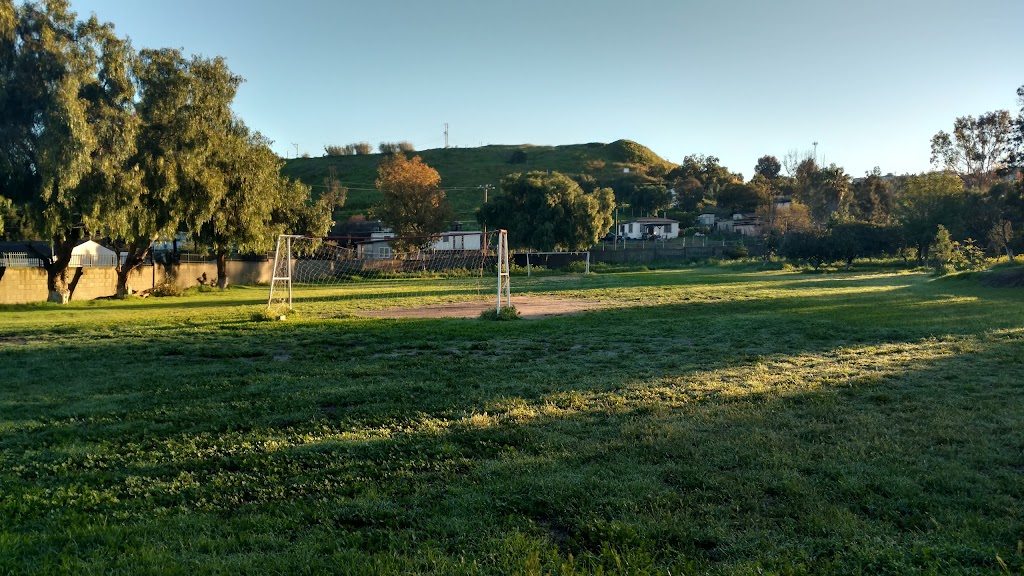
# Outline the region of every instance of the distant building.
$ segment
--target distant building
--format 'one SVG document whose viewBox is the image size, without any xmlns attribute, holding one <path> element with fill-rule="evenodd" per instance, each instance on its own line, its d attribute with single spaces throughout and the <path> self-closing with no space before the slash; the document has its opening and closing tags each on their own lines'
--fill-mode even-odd
<svg viewBox="0 0 1024 576">
<path fill-rule="evenodd" d="M 439 252 L 468 251 L 479 251 L 482 247 L 482 232 L 447 232 L 437 235 L 437 239 L 425 250 Z M 357 257 L 361 259 L 389 259 L 393 257 L 393 249 L 391 242 L 395 236 L 393 232 L 374 232 L 368 240 L 361 241 L 357 245 Z"/>
<path fill-rule="evenodd" d="M 670 239 L 679 237 L 679 222 L 675 220 L 660 218 L 637 218 L 633 220 L 625 223 L 619 224 L 618 229 L 618 235 L 630 239 Z"/>
</svg>

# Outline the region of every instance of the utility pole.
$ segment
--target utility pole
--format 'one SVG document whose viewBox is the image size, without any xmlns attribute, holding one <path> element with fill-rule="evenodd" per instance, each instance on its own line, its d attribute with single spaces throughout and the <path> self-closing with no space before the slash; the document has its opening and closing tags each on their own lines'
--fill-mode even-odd
<svg viewBox="0 0 1024 576">
<path fill-rule="evenodd" d="M 482 224 L 482 233 L 481 240 L 483 253 L 486 258 L 488 253 L 487 230 L 486 224 Z M 490 184 L 486 184 L 482 186 L 484 193 L 484 198 L 483 203 L 486 204 L 488 200 L 488 192 L 491 185 Z"/>
<path fill-rule="evenodd" d="M 817 165 L 818 160 L 817 159 L 817 152 L 818 142 L 814 140 L 813 144 L 814 148 L 814 160 Z"/>
<path fill-rule="evenodd" d="M 296 150 L 296 154 L 295 158 L 299 158 L 299 145 L 296 143 L 292 143 Z"/>
<path fill-rule="evenodd" d="M 449 125 L 448 123 L 444 123 L 444 147 L 446 150 L 449 146 L 448 141 L 449 132 L 448 127 L 449 129 Z"/>
</svg>

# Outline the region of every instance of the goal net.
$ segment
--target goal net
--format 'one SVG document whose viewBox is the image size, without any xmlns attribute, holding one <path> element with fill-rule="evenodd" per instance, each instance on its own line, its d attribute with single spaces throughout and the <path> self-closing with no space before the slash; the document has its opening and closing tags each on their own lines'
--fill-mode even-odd
<svg viewBox="0 0 1024 576">
<path fill-rule="evenodd" d="M 339 302 L 344 302 L 347 309 L 378 308 L 382 305 L 398 307 L 489 298 L 499 309 L 509 301 L 507 240 L 503 232 L 453 232 L 427 237 L 398 237 L 391 235 L 378 235 L 368 238 L 283 235 L 278 237 L 267 309 L 273 315 L 283 315 L 294 309 L 304 312 L 337 314 Z"/>
</svg>

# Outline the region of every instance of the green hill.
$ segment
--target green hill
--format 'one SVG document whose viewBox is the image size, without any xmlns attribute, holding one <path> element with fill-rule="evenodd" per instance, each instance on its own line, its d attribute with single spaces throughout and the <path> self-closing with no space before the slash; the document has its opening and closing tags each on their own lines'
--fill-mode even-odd
<svg viewBox="0 0 1024 576">
<path fill-rule="evenodd" d="M 491 194 L 496 193 L 500 179 L 510 173 L 540 170 L 591 175 L 600 185 L 617 187 L 624 181 L 636 182 L 662 175 L 675 166 L 662 159 L 646 147 L 628 140 L 620 140 L 609 144 L 596 143 L 556 146 L 510 145 L 493 145 L 475 148 L 453 148 L 416 151 L 423 161 L 438 171 L 444 188 L 459 220 L 472 221 L 484 198 L 483 185 L 491 185 Z M 382 154 L 292 159 L 286 162 L 281 174 L 311 185 L 316 195 L 333 166 L 336 176 L 349 190 L 346 204 L 335 216 L 340 218 L 363 213 L 381 197 L 375 188 L 376 168 Z M 628 174 L 623 173 L 625 168 L 631 169 Z"/>
</svg>

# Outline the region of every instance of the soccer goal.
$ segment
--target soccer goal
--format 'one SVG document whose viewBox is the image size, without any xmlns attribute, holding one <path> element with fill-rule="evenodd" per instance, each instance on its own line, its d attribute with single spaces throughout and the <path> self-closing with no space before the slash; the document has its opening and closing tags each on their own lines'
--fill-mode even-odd
<svg viewBox="0 0 1024 576">
<path fill-rule="evenodd" d="M 400 306 L 403 301 L 460 300 L 493 298 L 497 287 L 497 310 L 510 305 L 509 252 L 505 230 L 494 232 L 453 232 L 432 236 L 404 237 L 382 234 L 367 238 L 282 235 L 277 239 L 267 307 L 271 314 L 282 315 L 296 308 L 321 309 L 324 303 L 342 300 L 357 308 L 360 302 L 392 300 Z"/>
</svg>

